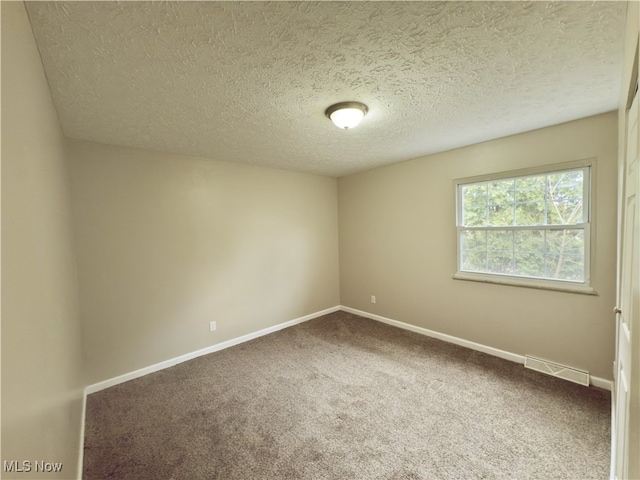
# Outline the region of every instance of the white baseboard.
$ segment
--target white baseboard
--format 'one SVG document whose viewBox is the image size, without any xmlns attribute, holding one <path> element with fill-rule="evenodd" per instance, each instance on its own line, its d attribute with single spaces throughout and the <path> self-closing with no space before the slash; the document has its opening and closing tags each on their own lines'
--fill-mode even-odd
<svg viewBox="0 0 640 480">
<path fill-rule="evenodd" d="M 340 305 L 301 317 L 254 332 L 189 353 L 91 385 L 86 387 L 83 403 L 83 422 L 82 426 L 84 430 L 84 411 L 86 403 L 86 396 L 105 389 L 164 369 L 207 354 L 222 350 L 315 318 L 341 310 L 397 327 L 468 348 L 524 365 L 524 356 L 484 345 L 457 337 L 409 324 L 371 313 Z M 609 380 L 594 376 L 590 376 L 591 385 L 611 391 L 613 383 Z"/>
<path fill-rule="evenodd" d="M 340 310 L 341 306 L 336 306 L 301 317 L 232 339 L 192 352 L 143 368 L 103 381 L 87 386 L 85 390 L 85 396 L 128 381 L 165 369 L 195 358 L 225 349 L 260 337 L 304 322 Z"/>
<path fill-rule="evenodd" d="M 397 327 L 454 344 L 485 353 L 517 363 L 524 364 L 525 356 L 491 347 L 457 337 L 409 324 L 371 313 L 344 306 L 340 306 L 340 310 L 374 320 Z M 598 377 L 590 376 L 590 385 L 612 391 L 612 381 Z"/>
<path fill-rule="evenodd" d="M 613 382 L 612 380 L 608 380 L 600 377 L 590 376 L 590 385 L 610 391 L 613 391 Z"/>
<path fill-rule="evenodd" d="M 518 363 L 524 364 L 524 356 L 501 350 L 470 341 L 457 337 L 441 333 L 381 316 L 348 307 L 342 306 L 341 310 L 351 313 L 378 321 L 407 330 L 468 348 Z"/>
</svg>

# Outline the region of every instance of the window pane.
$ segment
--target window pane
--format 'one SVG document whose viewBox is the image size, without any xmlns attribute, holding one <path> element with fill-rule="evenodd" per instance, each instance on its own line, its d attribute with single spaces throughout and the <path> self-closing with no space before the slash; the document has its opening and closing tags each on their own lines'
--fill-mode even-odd
<svg viewBox="0 0 640 480">
<path fill-rule="evenodd" d="M 462 192 L 463 212 L 462 224 L 466 226 L 482 226 L 486 225 L 487 184 L 476 184 L 474 185 L 467 185 L 462 187 Z"/>
<path fill-rule="evenodd" d="M 543 252 L 535 253 L 520 253 L 516 252 L 515 257 L 515 268 L 514 275 L 542 278 L 545 276 L 545 260 Z"/>
<path fill-rule="evenodd" d="M 463 226 L 487 226 L 487 210 L 485 205 L 481 207 L 464 208 L 463 213 Z"/>
<path fill-rule="evenodd" d="M 547 224 L 574 224 L 583 222 L 584 211 L 583 206 L 583 170 L 578 171 L 568 172 L 548 175 L 547 208 Z"/>
<path fill-rule="evenodd" d="M 487 232 L 487 247 L 488 251 L 493 252 L 513 252 L 513 244 L 514 232 L 509 230 L 491 230 Z"/>
<path fill-rule="evenodd" d="M 567 254 L 583 256 L 584 254 L 584 230 L 580 229 L 563 229 L 561 230 L 549 230 L 547 233 L 547 243 L 546 247 L 547 253 L 561 255 Z"/>
<path fill-rule="evenodd" d="M 545 175 L 540 176 L 519 178 L 515 180 L 515 199 L 517 203 L 527 203 L 532 202 L 539 203 L 545 201 Z"/>
<path fill-rule="evenodd" d="M 514 232 L 509 230 L 491 230 L 487 232 L 487 271 L 493 273 L 511 274 L 513 271 L 513 244 Z"/>
<path fill-rule="evenodd" d="M 467 271 L 511 275 L 534 278 L 584 282 L 585 231 L 580 228 L 553 229 L 542 228 L 538 230 L 525 229 L 521 230 L 467 230 L 461 232 L 461 269 Z"/>
<path fill-rule="evenodd" d="M 514 187 L 515 181 L 511 179 L 490 182 L 488 185 L 488 224 L 494 226 L 500 226 L 513 225 L 514 219 Z"/>
<path fill-rule="evenodd" d="M 472 251 L 463 251 L 462 254 L 461 269 L 465 271 L 480 272 L 486 272 L 486 261 L 487 255 L 485 251 L 480 252 Z"/>
<path fill-rule="evenodd" d="M 514 189 L 515 181 L 511 178 L 506 180 L 501 180 L 489 182 L 487 186 L 488 204 L 510 204 L 514 203 Z"/>
<path fill-rule="evenodd" d="M 583 187 L 583 176 L 584 172 L 581 170 L 573 170 L 575 171 L 561 172 L 547 175 L 550 189 L 558 190 L 575 191 L 577 190 L 582 191 Z"/>
<path fill-rule="evenodd" d="M 547 224 L 552 225 L 564 225 L 580 223 L 582 222 L 583 210 L 582 200 L 575 202 L 567 200 L 561 200 L 559 201 L 549 202 L 547 206 Z M 558 196 L 553 198 L 558 198 Z"/>
<path fill-rule="evenodd" d="M 508 274 L 512 274 L 514 269 L 513 266 L 513 252 L 487 252 L 487 272 L 493 273 Z"/>
<path fill-rule="evenodd" d="M 515 238 L 515 249 L 516 253 L 533 253 L 541 255 L 545 252 L 545 230 L 522 230 L 514 232 Z"/>
<path fill-rule="evenodd" d="M 462 239 L 462 244 L 461 249 L 464 251 L 486 251 L 486 238 L 487 232 L 483 230 L 468 230 L 462 232 L 461 241 Z"/>
<path fill-rule="evenodd" d="M 492 204 L 488 206 L 488 224 L 494 226 L 509 226 L 513 225 L 514 217 L 514 204 Z"/>
<path fill-rule="evenodd" d="M 522 226 L 545 225 L 545 201 L 540 202 L 522 203 L 516 204 L 515 225 Z"/>
<path fill-rule="evenodd" d="M 486 205 L 487 201 L 486 195 L 487 195 L 487 184 L 472 184 L 470 185 L 466 185 L 462 187 L 463 204 L 468 207 L 482 207 Z"/>
<path fill-rule="evenodd" d="M 547 278 L 567 280 L 578 281 L 584 281 L 584 257 L 582 256 L 563 254 L 565 255 L 547 255 L 546 260 L 546 274 Z"/>
</svg>

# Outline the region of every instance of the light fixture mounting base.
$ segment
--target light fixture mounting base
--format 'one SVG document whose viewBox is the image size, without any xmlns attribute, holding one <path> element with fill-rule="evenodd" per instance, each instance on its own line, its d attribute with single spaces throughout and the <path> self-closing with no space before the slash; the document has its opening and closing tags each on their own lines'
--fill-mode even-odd
<svg viewBox="0 0 640 480">
<path fill-rule="evenodd" d="M 360 102 L 352 101 L 345 102 L 341 102 L 330 106 L 326 109 L 325 114 L 330 119 L 332 114 L 338 110 L 349 108 L 353 108 L 361 110 L 365 116 L 368 111 L 368 107 L 364 104 Z"/>
</svg>

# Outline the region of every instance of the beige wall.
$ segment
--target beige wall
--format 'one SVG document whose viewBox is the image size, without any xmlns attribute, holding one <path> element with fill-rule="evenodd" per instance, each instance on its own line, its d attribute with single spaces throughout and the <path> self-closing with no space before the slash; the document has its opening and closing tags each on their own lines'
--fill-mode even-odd
<svg viewBox="0 0 640 480">
<path fill-rule="evenodd" d="M 69 141 L 69 149 L 84 340 L 88 358 L 89 383 L 97 382 L 339 304 L 339 288 L 336 179 L 205 159 L 74 141 Z M 217 332 L 209 332 L 209 321 L 217 321 Z"/>
<path fill-rule="evenodd" d="M 339 213 L 341 303 L 347 306 L 518 354 L 529 354 L 590 371 L 594 375 L 608 379 L 612 378 L 614 327 L 611 311 L 615 301 L 617 116 L 611 113 L 368 171 L 338 179 Z M 594 246 L 596 254 L 592 283 L 600 296 L 593 296 L 454 280 L 456 251 L 454 179 L 496 172 L 583 159 L 597 157 L 595 204 L 597 223 Z M 370 304 L 370 295 L 377 295 L 377 304 Z"/>
<path fill-rule="evenodd" d="M 615 240 L 616 114 L 604 115 L 436 155 L 339 179 L 335 179 L 190 157 L 74 141 L 64 141 L 23 4 L 2 1 L 2 460 L 64 462 L 63 478 L 74 478 L 80 443 L 81 387 L 342 303 L 353 307 L 519 354 L 531 354 L 590 370 L 592 374 L 610 379 L 614 330 L 610 311 L 615 301 Z M 598 297 L 453 280 L 455 253 L 453 178 L 597 156 L 596 259 L 593 281 Z M 218 331 L 208 332 L 210 320 L 218 321 Z M 81 285 L 79 299 L 74 262 Z M 376 305 L 369 303 L 370 294 L 378 296 Z"/>
<path fill-rule="evenodd" d="M 64 141 L 23 3 L 1 2 L 2 25 L 2 262 L 2 460 L 63 462 L 63 470 L 60 476 L 49 474 L 49 478 L 76 478 L 79 449 L 82 392 L 81 377 L 82 364 L 76 276 L 73 255 L 68 177 L 65 161 Z M 16 478 L 33 478 L 33 474 L 14 474 Z"/>
</svg>

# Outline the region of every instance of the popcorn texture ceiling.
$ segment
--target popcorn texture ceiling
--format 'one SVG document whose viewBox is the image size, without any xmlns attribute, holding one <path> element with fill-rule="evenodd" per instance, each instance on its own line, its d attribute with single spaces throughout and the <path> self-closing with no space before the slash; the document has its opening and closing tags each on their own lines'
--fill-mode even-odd
<svg viewBox="0 0 640 480">
<path fill-rule="evenodd" d="M 67 137 L 333 176 L 338 176 L 617 109 L 620 88 L 626 3 L 620 2 L 100 2 L 27 2 L 27 7 L 57 110 Z M 369 112 L 359 127 L 349 131 L 338 130 L 323 114 L 332 103 L 352 100 L 368 104 Z"/>
</svg>

